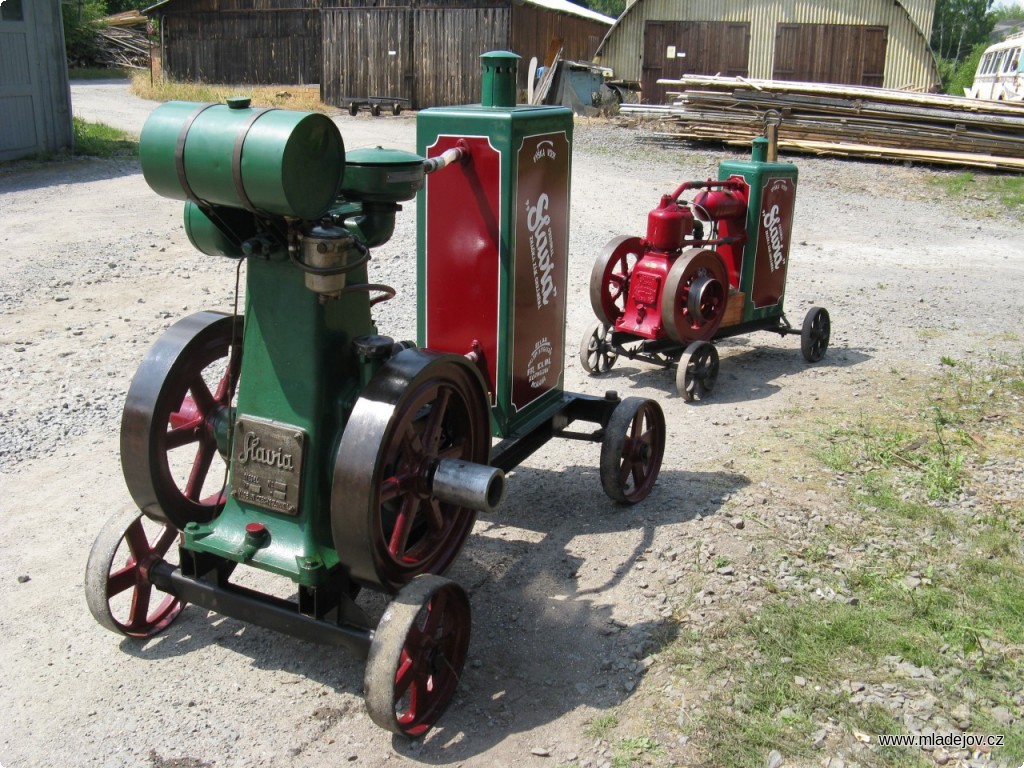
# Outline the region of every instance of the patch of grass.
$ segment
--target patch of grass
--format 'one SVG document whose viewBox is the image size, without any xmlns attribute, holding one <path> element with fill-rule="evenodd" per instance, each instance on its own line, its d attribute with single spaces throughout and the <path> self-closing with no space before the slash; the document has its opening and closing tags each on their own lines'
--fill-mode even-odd
<svg viewBox="0 0 1024 768">
<path fill-rule="evenodd" d="M 656 758 L 664 755 L 665 751 L 657 741 L 645 736 L 620 739 L 615 746 L 612 761 L 613 768 L 628 768 L 635 765 L 649 763 L 651 758 Z"/>
<path fill-rule="evenodd" d="M 79 156 L 88 156 L 106 158 L 118 156 L 133 156 L 138 154 L 138 142 L 131 134 L 111 127 L 101 123 L 91 123 L 74 116 L 73 120 L 74 140 L 74 153 Z"/>
<path fill-rule="evenodd" d="M 931 177 L 929 181 L 935 187 L 941 190 L 947 197 L 958 200 L 969 199 L 995 202 L 1008 210 L 1015 211 L 1024 207 L 1024 178 L 1018 175 L 963 172 L 954 174 L 937 174 Z"/>
<path fill-rule="evenodd" d="M 851 416 L 832 413 L 833 423 L 801 447 L 837 474 L 828 492 L 843 495 L 858 514 L 852 525 L 827 527 L 795 551 L 805 562 L 793 575 L 804 587 L 765 578 L 765 599 L 755 611 L 738 607 L 710 631 L 683 633 L 661 656 L 673 673 L 701 690 L 700 703 L 689 715 L 694 728 L 692 744 L 707 765 L 762 766 L 769 751 L 778 749 L 787 760 L 813 760 L 832 751 L 815 748 L 822 738 L 860 745 L 854 757 L 861 766 L 931 766 L 925 753 L 864 743 L 867 736 L 904 733 L 901 708 L 890 707 L 894 694 L 939 700 L 936 713 L 955 731 L 954 704 L 969 702 L 972 733 L 1005 734 L 1006 742 L 993 756 L 1001 765 L 1024 762 L 1024 736 L 994 719 L 993 706 L 1020 711 L 1015 697 L 1024 687 L 1024 504 L 989 501 L 985 483 L 998 493 L 990 472 L 973 474 L 990 457 L 1019 456 L 1024 448 L 1024 358 L 998 357 L 981 366 L 943 357 L 940 373 L 930 379 L 893 383 L 894 394 L 879 409 Z M 811 599 L 815 583 L 855 599 Z M 834 550 L 858 551 L 841 569 L 832 568 Z M 863 683 L 864 694 L 856 696 L 851 681 Z"/>
<path fill-rule="evenodd" d="M 249 97 L 252 101 L 252 106 L 274 107 L 323 112 L 338 112 L 337 108 L 320 102 L 319 86 L 292 86 L 218 85 L 199 83 L 178 82 L 166 79 L 151 80 L 148 71 L 132 75 L 131 92 L 141 98 L 163 102 L 174 100 L 222 103 L 232 97 Z"/>
<path fill-rule="evenodd" d="M 597 739 L 607 740 L 609 734 L 619 723 L 617 716 L 611 713 L 608 713 L 594 718 L 588 725 L 585 732 L 589 737 Z"/>
</svg>

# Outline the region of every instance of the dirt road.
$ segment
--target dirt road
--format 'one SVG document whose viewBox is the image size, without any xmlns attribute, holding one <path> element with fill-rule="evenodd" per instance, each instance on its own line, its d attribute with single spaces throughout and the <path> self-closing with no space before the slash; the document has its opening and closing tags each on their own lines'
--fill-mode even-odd
<svg viewBox="0 0 1024 768">
<path fill-rule="evenodd" d="M 788 472 L 785 442 L 771 444 L 771 420 L 797 411 L 819 424 L 836 403 L 871 402 L 881 382 L 936 369 L 943 355 L 979 360 L 997 353 L 1020 354 L 1020 222 L 935 198 L 917 168 L 797 158 L 800 180 L 786 306 L 796 324 L 812 304 L 828 307 L 833 319 L 832 347 L 820 365 L 804 363 L 797 339 L 758 334 L 721 343 L 721 378 L 711 399 L 693 406 L 674 396 L 673 373 L 621 360 L 608 377 L 589 379 L 571 354 L 566 364 L 566 390 L 598 394 L 609 390 L 661 400 L 668 420 L 669 446 L 657 488 L 646 502 L 628 509 L 614 507 L 601 492 L 596 446 L 553 442 L 514 474 L 501 510 L 480 523 L 451 575 L 470 591 L 473 609 L 473 636 L 467 673 L 453 706 L 429 739 L 407 743 L 376 729 L 362 709 L 362 665 L 344 655 L 190 607 L 165 634 L 144 644 L 116 637 L 93 622 L 82 595 L 83 571 L 92 540 L 108 516 L 130 503 L 118 465 L 118 428 L 126 388 L 149 345 L 173 320 L 202 309 L 232 309 L 236 265 L 194 253 L 181 228 L 181 205 L 152 194 L 134 162 L 87 160 L 0 168 L 0 240 L 5 254 L 0 299 L 0 521 L 0 766 L 185 766 L 610 765 L 610 756 L 585 730 L 603 712 L 639 718 L 664 685 L 658 653 L 685 626 L 686 562 L 694 550 L 731 554 L 737 563 L 768 547 L 756 526 L 734 526 L 735 509 L 764 502 L 763 520 L 818 502 L 772 495 L 772 472 Z M 712 177 L 726 153 L 650 148 L 624 129 L 580 124 L 573 159 L 567 348 L 574 351 L 593 314 L 588 299 L 589 269 L 604 243 L 617 234 L 643 234 L 647 212 L 683 179 Z M 415 206 L 402 213 L 394 240 L 375 251 L 370 277 L 400 291 L 375 317 L 382 333 L 415 339 Z M 119 86 L 73 86 L 75 114 L 137 129 L 146 110 Z M 415 117 L 337 117 L 348 148 L 378 144 L 414 150 Z M 685 737 L 651 760 L 666 765 L 685 760 Z M 746 599 L 739 579 L 725 599 Z"/>
</svg>

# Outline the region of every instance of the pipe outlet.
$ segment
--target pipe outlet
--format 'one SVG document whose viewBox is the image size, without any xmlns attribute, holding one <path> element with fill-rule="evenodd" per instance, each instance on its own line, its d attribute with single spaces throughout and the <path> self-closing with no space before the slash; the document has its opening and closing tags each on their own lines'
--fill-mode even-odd
<svg viewBox="0 0 1024 768">
<path fill-rule="evenodd" d="M 444 502 L 486 513 L 494 512 L 504 497 L 506 485 L 504 473 L 498 468 L 457 459 L 440 459 L 433 474 L 431 495 Z"/>
</svg>

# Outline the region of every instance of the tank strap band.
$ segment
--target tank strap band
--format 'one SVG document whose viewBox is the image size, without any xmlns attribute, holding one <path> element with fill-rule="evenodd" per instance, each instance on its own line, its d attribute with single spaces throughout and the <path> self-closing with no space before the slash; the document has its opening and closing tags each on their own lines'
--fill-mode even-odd
<svg viewBox="0 0 1024 768">
<path fill-rule="evenodd" d="M 216 103 L 206 103 L 200 105 L 186 117 L 179 132 L 175 148 L 175 163 L 178 180 L 181 187 L 188 199 L 202 207 L 206 207 L 205 202 L 198 197 L 192 189 L 187 178 L 184 161 L 184 150 L 188 134 L 192 124 L 199 116 L 203 112 L 211 107 L 216 106 Z"/>
<path fill-rule="evenodd" d="M 253 110 L 244 124 L 239 128 L 234 145 L 232 159 L 232 177 L 237 195 L 244 208 L 259 215 L 260 211 L 253 205 L 247 194 L 243 183 L 241 163 L 244 143 L 248 133 L 254 123 L 268 111 L 274 111 L 274 108 L 260 108 Z"/>
</svg>

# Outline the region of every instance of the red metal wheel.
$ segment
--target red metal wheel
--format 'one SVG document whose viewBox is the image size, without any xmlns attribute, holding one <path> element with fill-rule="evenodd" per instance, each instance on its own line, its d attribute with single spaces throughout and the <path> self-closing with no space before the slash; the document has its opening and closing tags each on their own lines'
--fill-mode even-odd
<svg viewBox="0 0 1024 768">
<path fill-rule="evenodd" d="M 149 520 L 136 510 L 129 509 L 112 516 L 104 526 L 94 543 L 87 562 L 84 584 L 88 608 L 99 624 L 116 633 L 141 638 L 153 636 L 168 627 L 179 615 L 186 603 L 175 596 L 159 592 L 154 596 L 154 588 L 149 579 L 149 570 L 156 563 L 164 559 L 179 535 L 175 527 Z"/>
<path fill-rule="evenodd" d="M 226 464 L 214 469 L 214 458 L 226 456 L 228 424 L 241 361 L 241 320 L 215 312 L 200 312 L 178 321 L 160 337 L 141 364 L 131 384 L 122 417 L 121 436 L 122 467 L 128 488 L 137 506 L 148 516 L 182 529 L 190 522 L 207 522 L 219 512 L 225 501 Z"/>
<path fill-rule="evenodd" d="M 441 459 L 455 459 L 486 465 L 490 456 L 490 412 L 481 375 L 464 357 L 409 348 L 395 355 L 383 366 L 358 399 L 345 428 L 336 458 L 331 501 L 332 532 L 339 558 L 356 581 L 392 592 L 422 573 L 443 573 L 459 553 L 475 522 L 477 511 L 438 499 L 431 494 L 431 475 Z"/>
<path fill-rule="evenodd" d="M 639 502 L 649 494 L 653 487 L 660 469 L 666 441 L 666 434 L 664 414 L 656 401 L 631 396 L 622 401 L 614 410 L 605 431 L 601 449 L 600 471 L 602 486 L 609 497 L 618 503 L 631 504 Z"/>
<path fill-rule="evenodd" d="M 683 251 L 670 268 L 666 281 L 662 303 L 662 324 L 670 339 L 681 343 L 711 339 L 720 326 L 726 310 L 729 283 L 727 270 L 721 258 L 712 250 L 691 248 Z"/>
<path fill-rule="evenodd" d="M 465 591 L 455 582 L 435 575 L 421 575 L 404 587 L 387 608 L 374 634 L 368 657 L 364 681 L 365 698 L 370 716 L 379 726 L 396 733 L 411 737 L 421 736 L 431 728 L 447 708 L 456 690 L 465 664 L 470 638 L 470 605 Z"/>
<path fill-rule="evenodd" d="M 625 311 L 625 303 L 628 297 L 629 283 L 633 268 L 644 253 L 642 238 L 627 236 L 619 236 L 608 242 L 593 265 L 590 281 L 590 297 L 593 310 L 598 319 L 612 328 Z"/>
</svg>

